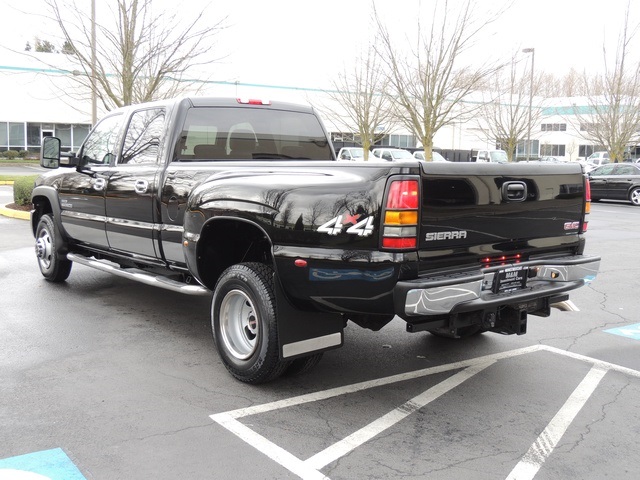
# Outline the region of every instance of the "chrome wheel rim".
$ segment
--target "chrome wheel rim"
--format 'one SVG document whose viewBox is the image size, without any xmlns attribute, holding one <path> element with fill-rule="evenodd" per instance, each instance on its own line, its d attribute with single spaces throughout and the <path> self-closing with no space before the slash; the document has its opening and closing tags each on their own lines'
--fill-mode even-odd
<svg viewBox="0 0 640 480">
<path fill-rule="evenodd" d="M 40 264 L 42 268 L 46 269 L 50 268 L 52 260 L 52 239 L 49 233 L 48 229 L 44 228 L 40 233 L 36 241 L 35 247 L 36 255 Z"/>
<path fill-rule="evenodd" d="M 220 330 L 223 341 L 228 352 L 234 357 L 239 360 L 245 360 L 251 356 L 255 351 L 258 345 L 259 325 L 259 321 L 257 312 L 249 296 L 240 290 L 232 290 L 225 295 L 221 303 L 220 310 Z"/>
<path fill-rule="evenodd" d="M 631 202 L 635 205 L 640 205 L 640 189 L 637 189 L 633 191 L 632 190 L 630 198 Z"/>
</svg>

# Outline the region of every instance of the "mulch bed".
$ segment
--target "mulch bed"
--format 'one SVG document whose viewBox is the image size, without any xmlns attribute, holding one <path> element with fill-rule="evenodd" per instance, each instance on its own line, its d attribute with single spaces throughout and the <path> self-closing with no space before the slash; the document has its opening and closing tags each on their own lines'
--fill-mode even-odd
<svg viewBox="0 0 640 480">
<path fill-rule="evenodd" d="M 6 208 L 14 210 L 25 211 L 29 212 L 31 209 L 32 208 L 31 205 L 25 205 L 21 206 L 14 204 L 16 203 L 6 204 Z"/>
</svg>

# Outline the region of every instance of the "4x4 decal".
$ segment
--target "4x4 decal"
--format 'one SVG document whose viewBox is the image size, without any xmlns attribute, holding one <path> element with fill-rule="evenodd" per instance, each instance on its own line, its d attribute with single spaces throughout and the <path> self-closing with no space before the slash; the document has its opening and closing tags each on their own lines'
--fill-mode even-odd
<svg viewBox="0 0 640 480">
<path fill-rule="evenodd" d="M 317 228 L 317 232 L 326 233 L 330 235 L 336 235 L 340 234 L 345 226 L 351 224 L 351 225 L 346 231 L 347 234 L 355 234 L 364 237 L 370 236 L 373 232 L 373 228 L 374 216 L 368 216 L 358 222 L 358 215 L 352 215 L 340 214 Z"/>
</svg>

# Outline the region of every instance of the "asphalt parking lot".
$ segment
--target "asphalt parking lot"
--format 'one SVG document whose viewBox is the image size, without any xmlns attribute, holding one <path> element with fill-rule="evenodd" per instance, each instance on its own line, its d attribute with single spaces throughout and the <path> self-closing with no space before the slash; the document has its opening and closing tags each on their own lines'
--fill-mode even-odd
<svg viewBox="0 0 640 480">
<path fill-rule="evenodd" d="M 210 332 L 208 300 L 158 290 L 76 265 L 67 283 L 55 286 L 42 280 L 34 256 L 28 221 L 0 217 L 0 356 L 2 387 L 0 406 L 0 478 L 23 478 L 80 479 L 253 479 L 378 478 L 481 479 L 636 478 L 640 467 L 636 438 L 640 431 L 640 414 L 636 406 L 640 391 L 640 300 L 635 288 L 640 264 L 637 253 L 640 209 L 623 203 L 603 202 L 593 205 L 587 251 L 602 256 L 601 272 L 595 282 L 571 295 L 580 312 L 553 312 L 549 318 L 530 317 L 526 336 L 483 335 L 460 341 L 406 333 L 400 319 L 376 333 L 349 325 L 343 348 L 327 353 L 316 369 L 303 376 L 288 377 L 259 387 L 245 385 L 230 378 L 216 354 Z M 0 186 L 0 199 L 8 189 Z"/>
</svg>

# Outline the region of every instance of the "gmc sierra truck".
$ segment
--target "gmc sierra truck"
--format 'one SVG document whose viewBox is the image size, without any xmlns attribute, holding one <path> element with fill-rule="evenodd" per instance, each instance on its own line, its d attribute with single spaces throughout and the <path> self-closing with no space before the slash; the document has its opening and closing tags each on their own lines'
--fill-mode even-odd
<svg viewBox="0 0 640 480">
<path fill-rule="evenodd" d="M 261 383 L 287 373 L 306 371 L 318 362 L 324 351 L 343 345 L 343 331 L 347 321 L 377 331 L 397 316 L 405 321 L 408 332 L 426 331 L 456 338 L 489 331 L 504 334 L 525 334 L 528 315 L 549 316 L 551 306 L 566 304 L 569 292 L 595 279 L 601 259 L 583 254 L 590 202 L 589 185 L 578 165 L 439 163 L 413 161 L 339 162 L 321 120 L 311 107 L 264 101 L 210 98 L 184 98 L 127 107 L 109 113 L 94 127 L 77 153 L 62 151 L 59 138 L 44 138 L 40 165 L 53 170 L 40 176 L 33 191 L 32 225 L 39 269 L 48 282 L 65 282 L 74 263 L 185 294 L 211 296 L 211 318 L 216 347 L 228 371 L 242 382 Z"/>
</svg>

